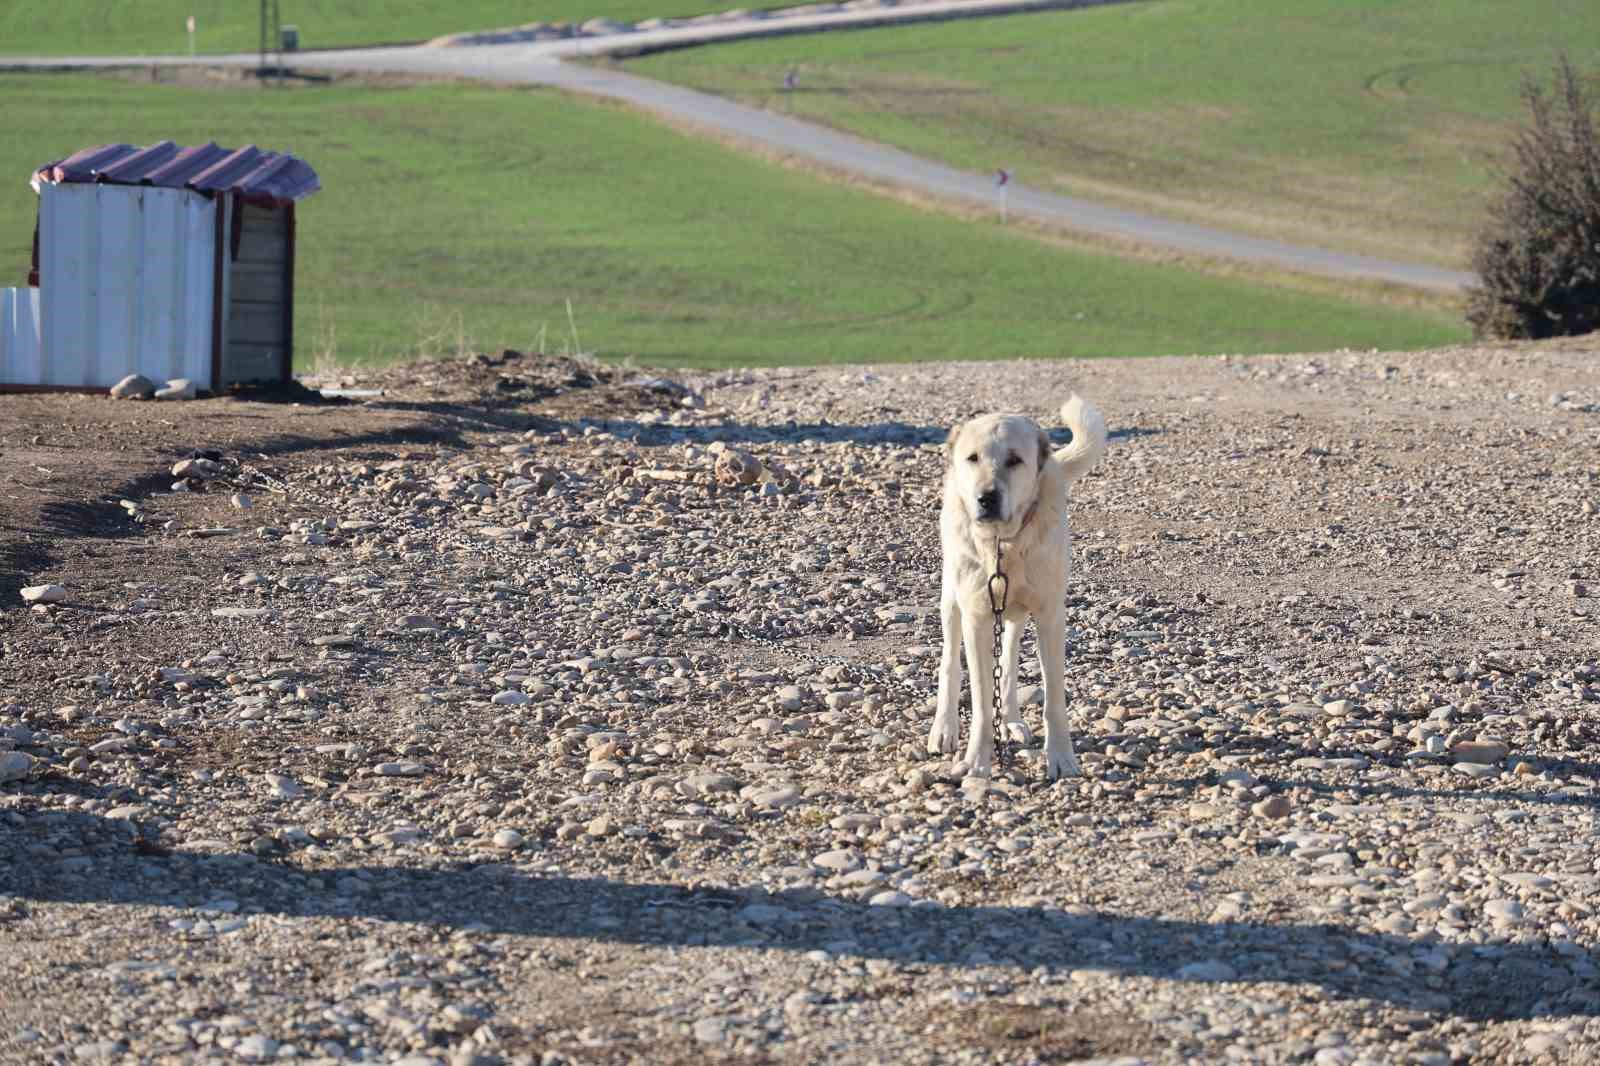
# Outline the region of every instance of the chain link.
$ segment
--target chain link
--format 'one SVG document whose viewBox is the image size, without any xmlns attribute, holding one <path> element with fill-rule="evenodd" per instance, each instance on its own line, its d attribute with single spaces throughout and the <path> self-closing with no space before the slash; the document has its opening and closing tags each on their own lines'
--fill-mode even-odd
<svg viewBox="0 0 1600 1066">
<path fill-rule="evenodd" d="M 1010 761 L 1010 739 L 1001 711 L 1002 682 L 1003 615 L 1008 601 L 1009 581 L 1002 568 L 1003 550 L 1001 541 L 996 538 L 996 567 L 987 584 L 993 621 L 992 706 L 992 729 L 996 764 L 1001 771 L 1007 769 Z M 995 589 L 997 582 L 1000 590 L 997 598 Z"/>
</svg>

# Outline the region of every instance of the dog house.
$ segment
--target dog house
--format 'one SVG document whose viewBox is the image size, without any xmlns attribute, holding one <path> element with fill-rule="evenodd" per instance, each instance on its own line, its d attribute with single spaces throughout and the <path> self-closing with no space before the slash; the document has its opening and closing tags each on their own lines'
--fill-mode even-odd
<svg viewBox="0 0 1600 1066">
<path fill-rule="evenodd" d="M 86 149 L 37 169 L 31 180 L 40 201 L 28 287 L 0 290 L 0 390 L 103 390 L 133 372 L 158 382 L 187 377 L 200 389 L 216 392 L 239 383 L 287 381 L 292 373 L 296 203 L 321 188 L 315 170 L 295 156 L 248 146 L 234 151 L 211 144 L 187 148 L 167 141 L 143 148 L 120 144 Z"/>
</svg>

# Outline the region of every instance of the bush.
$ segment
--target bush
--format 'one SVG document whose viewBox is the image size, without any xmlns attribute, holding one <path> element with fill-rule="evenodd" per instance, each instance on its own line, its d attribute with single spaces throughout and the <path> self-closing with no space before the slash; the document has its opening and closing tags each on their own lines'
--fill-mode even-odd
<svg viewBox="0 0 1600 1066">
<path fill-rule="evenodd" d="M 1522 92 L 1532 121 L 1517 134 L 1506 190 L 1491 207 L 1489 221 L 1478 241 L 1471 260 L 1480 284 L 1469 292 L 1466 317 L 1478 338 L 1529 339 L 1582 334 L 1600 329 L 1600 150 L 1593 105 L 1580 78 L 1564 55 L 1557 65 L 1551 91 L 1525 79 Z"/>
</svg>

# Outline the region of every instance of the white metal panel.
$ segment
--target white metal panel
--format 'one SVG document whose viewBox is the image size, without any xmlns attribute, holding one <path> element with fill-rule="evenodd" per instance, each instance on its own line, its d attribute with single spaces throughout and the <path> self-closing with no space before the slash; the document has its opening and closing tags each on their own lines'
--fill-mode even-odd
<svg viewBox="0 0 1600 1066">
<path fill-rule="evenodd" d="M 31 287 L 0 289 L 0 383 L 37 383 L 40 379 L 42 368 L 39 321 L 39 290 Z"/>
<path fill-rule="evenodd" d="M 108 386 L 130 373 L 141 373 L 159 383 L 174 377 L 191 377 L 200 388 L 210 388 L 215 222 L 216 202 L 183 189 L 89 184 L 42 185 L 40 191 L 40 304 L 43 363 L 40 384 Z"/>
</svg>

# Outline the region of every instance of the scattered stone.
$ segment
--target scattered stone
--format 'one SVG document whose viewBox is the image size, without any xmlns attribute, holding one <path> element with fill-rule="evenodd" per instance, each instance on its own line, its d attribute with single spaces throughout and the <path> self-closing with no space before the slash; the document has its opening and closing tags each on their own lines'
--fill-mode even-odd
<svg viewBox="0 0 1600 1066">
<path fill-rule="evenodd" d="M 126 375 L 110 388 L 110 396 L 115 399 L 149 400 L 155 393 L 156 389 L 155 383 L 143 375 L 135 373 Z"/>
<path fill-rule="evenodd" d="M 225 607 L 213 608 L 211 612 L 213 617 L 231 619 L 262 619 L 270 617 L 274 614 L 270 608 L 260 607 Z"/>
<path fill-rule="evenodd" d="M 847 849 L 836 849 L 819 854 L 813 858 L 813 864 L 824 869 L 839 873 L 846 873 L 859 869 L 862 865 L 859 857 L 854 851 Z"/>
<path fill-rule="evenodd" d="M 1174 973 L 1175 979 L 1185 981 L 1222 982 L 1237 980 L 1237 973 L 1231 966 L 1219 960 L 1206 960 L 1189 963 L 1179 967 Z"/>
<path fill-rule="evenodd" d="M 33 765 L 34 759 L 26 753 L 15 751 L 0 752 L 0 783 L 6 783 L 21 780 L 27 777 Z"/>
<path fill-rule="evenodd" d="M 800 802 L 801 796 L 798 788 L 791 786 L 781 786 L 773 788 L 759 790 L 751 794 L 750 799 L 756 806 L 771 810 L 784 810 Z"/>
<path fill-rule="evenodd" d="M 1563 1049 L 1568 1042 L 1561 1035 L 1553 1033 L 1536 1033 L 1524 1039 L 1522 1045 L 1523 1052 L 1531 1056 L 1544 1056 Z"/>
<path fill-rule="evenodd" d="M 1509 746 L 1501 740 L 1480 738 L 1472 741 L 1459 741 L 1449 747 L 1452 758 L 1459 763 L 1497 764 L 1509 754 Z"/>
<path fill-rule="evenodd" d="M 1496 922 L 1513 925 L 1522 924 L 1527 918 L 1526 910 L 1520 902 L 1507 899 L 1494 899 L 1485 903 L 1483 909 L 1486 916 Z"/>
<path fill-rule="evenodd" d="M 701 1043 L 714 1044 L 726 1043 L 730 1038 L 727 1020 L 719 1017 L 708 1017 L 697 1020 L 693 1026 L 694 1039 Z"/>
<path fill-rule="evenodd" d="M 214 479 L 222 475 L 225 471 L 221 463 L 202 457 L 193 457 L 176 462 L 171 469 L 171 473 L 174 477 L 204 480 Z"/>
<path fill-rule="evenodd" d="M 302 798 L 305 794 L 302 786 L 290 776 L 274 773 L 265 773 L 263 778 L 270 794 L 276 798 L 283 799 L 295 799 Z"/>
<path fill-rule="evenodd" d="M 1277 820 L 1285 818 L 1290 814 L 1293 808 L 1287 797 L 1280 795 L 1272 795 L 1252 805 L 1251 812 L 1258 817 L 1271 820 Z"/>
<path fill-rule="evenodd" d="M 154 392 L 154 399 L 168 401 L 186 401 L 195 399 L 197 395 L 197 387 L 191 379 L 179 378 L 170 381 Z"/>
<path fill-rule="evenodd" d="M 262 1061 L 276 1057 L 280 1046 L 277 1041 L 262 1035 L 252 1035 L 242 1038 L 234 1047 L 234 1053 L 239 1057 L 249 1061 Z"/>
<path fill-rule="evenodd" d="M 24 587 L 19 591 L 24 602 L 33 603 L 53 604 L 65 601 L 67 597 L 66 589 L 62 585 L 56 584 L 45 584 Z"/>
<path fill-rule="evenodd" d="M 426 767 L 419 763 L 406 761 L 380 763 L 373 768 L 374 772 L 380 776 L 403 777 L 419 777 L 426 773 Z"/>
<path fill-rule="evenodd" d="M 736 778 L 726 774 L 711 772 L 705 772 L 691 775 L 680 783 L 680 790 L 690 797 L 707 796 L 715 793 L 736 791 L 740 786 Z"/>
</svg>

